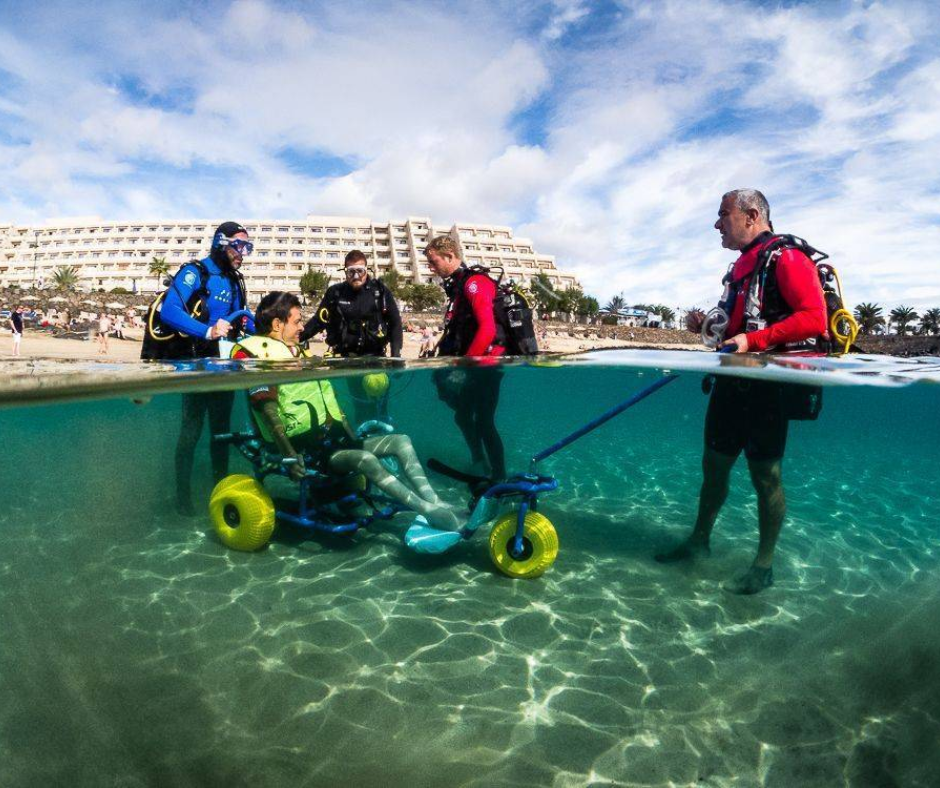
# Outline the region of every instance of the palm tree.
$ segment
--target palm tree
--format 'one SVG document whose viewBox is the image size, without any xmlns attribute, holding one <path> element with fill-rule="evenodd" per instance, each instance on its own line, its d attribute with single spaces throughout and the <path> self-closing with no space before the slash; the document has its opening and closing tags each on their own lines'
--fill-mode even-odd
<svg viewBox="0 0 940 788">
<path fill-rule="evenodd" d="M 300 278 L 299 287 L 301 293 L 305 300 L 309 296 L 316 296 L 323 293 L 328 286 L 331 278 L 329 274 L 321 270 L 314 270 L 309 264 L 307 270 Z"/>
<path fill-rule="evenodd" d="M 931 334 L 935 335 L 940 334 L 940 308 L 932 308 L 925 312 L 921 319 L 921 332 L 924 334 Z"/>
<path fill-rule="evenodd" d="M 616 314 L 626 306 L 626 302 L 622 295 L 617 295 L 612 298 L 605 307 L 603 311 L 607 312 L 611 314 Z"/>
<path fill-rule="evenodd" d="M 891 321 L 895 326 L 899 335 L 905 335 L 909 324 L 917 320 L 919 316 L 912 308 L 902 305 L 892 310 L 890 314 Z"/>
<path fill-rule="evenodd" d="M 73 266 L 68 266 L 62 265 L 54 273 L 53 278 L 56 288 L 67 291 L 75 289 L 79 281 L 78 270 Z"/>
<path fill-rule="evenodd" d="M 157 278 L 157 288 L 159 291 L 162 280 L 169 273 L 169 266 L 164 257 L 154 256 L 148 266 L 149 273 Z"/>
<path fill-rule="evenodd" d="M 675 311 L 669 307 L 664 305 L 657 305 L 653 307 L 652 311 L 659 315 L 662 319 L 663 324 L 669 324 L 674 322 L 676 317 Z"/>
<path fill-rule="evenodd" d="M 885 320 L 882 314 L 882 307 L 878 305 L 870 303 L 863 303 L 856 306 L 855 313 L 855 317 L 859 324 L 860 330 L 862 334 L 867 335 L 875 333 L 876 329 L 885 325 Z"/>
</svg>

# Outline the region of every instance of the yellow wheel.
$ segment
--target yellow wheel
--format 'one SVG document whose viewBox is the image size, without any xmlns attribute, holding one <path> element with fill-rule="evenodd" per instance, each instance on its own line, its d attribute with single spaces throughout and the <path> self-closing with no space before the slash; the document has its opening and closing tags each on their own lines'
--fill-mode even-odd
<svg viewBox="0 0 940 788">
<path fill-rule="evenodd" d="M 489 545 L 491 558 L 499 570 L 510 577 L 519 578 L 535 578 L 544 573 L 556 560 L 559 548 L 557 533 L 551 521 L 538 512 L 528 512 L 525 517 L 523 535 L 523 554 L 516 559 L 509 553 L 517 525 L 519 515 L 515 512 L 511 512 L 498 519 L 490 532 Z"/>
<path fill-rule="evenodd" d="M 259 481 L 250 476 L 241 474 L 227 477 L 217 484 L 212 493 L 209 506 L 211 520 L 219 539 L 229 548 L 241 551 L 251 551 L 260 549 L 268 543 L 275 525 L 275 508 L 270 496 Z"/>
</svg>

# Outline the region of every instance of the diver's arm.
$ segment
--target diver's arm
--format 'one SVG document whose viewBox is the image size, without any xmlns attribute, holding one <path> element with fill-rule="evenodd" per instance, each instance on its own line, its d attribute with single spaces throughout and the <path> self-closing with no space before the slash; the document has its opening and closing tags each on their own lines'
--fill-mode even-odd
<svg viewBox="0 0 940 788">
<path fill-rule="evenodd" d="M 296 452 L 286 434 L 285 428 L 279 415 L 277 401 L 267 400 L 256 407 L 256 414 L 267 427 L 279 451 L 284 457 L 296 460 L 289 468 L 290 476 L 296 480 L 302 478 L 306 471 L 302 456 Z"/>
<path fill-rule="evenodd" d="M 403 343 L 403 331 L 401 315 L 397 302 L 394 296 L 391 292 L 386 290 L 385 299 L 386 315 L 390 336 L 390 352 L 392 357 L 401 358 Z"/>
<path fill-rule="evenodd" d="M 160 318 L 163 323 L 175 330 L 192 337 L 208 339 L 213 328 L 195 319 L 189 315 L 186 306 L 200 282 L 200 273 L 194 265 L 186 265 L 176 274 L 167 292 L 160 310 Z"/>
<path fill-rule="evenodd" d="M 300 341 L 305 342 L 328 327 L 330 314 L 330 310 L 333 300 L 329 288 L 315 310 L 313 317 L 305 324 L 300 336 Z"/>
<path fill-rule="evenodd" d="M 471 276 L 464 285 L 464 296 L 468 299 L 477 324 L 477 330 L 465 355 L 470 356 L 485 356 L 490 349 L 497 333 L 494 312 L 494 301 L 496 294 L 496 285 L 489 277 L 481 276 Z"/>
</svg>

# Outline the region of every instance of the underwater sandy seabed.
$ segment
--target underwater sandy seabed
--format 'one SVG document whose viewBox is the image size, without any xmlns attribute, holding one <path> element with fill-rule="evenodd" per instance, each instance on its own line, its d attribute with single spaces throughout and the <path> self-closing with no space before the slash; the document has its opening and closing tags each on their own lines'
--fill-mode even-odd
<svg viewBox="0 0 940 788">
<path fill-rule="evenodd" d="M 541 504 L 558 529 L 562 549 L 555 565 L 538 580 L 512 580 L 494 571 L 482 536 L 441 557 L 409 554 L 400 541 L 408 515 L 349 537 L 314 537 L 280 526 L 270 547 L 256 555 L 230 552 L 216 540 L 206 516 L 184 519 L 172 513 L 172 455 L 178 427 L 179 396 L 161 395 L 141 406 L 122 399 L 0 410 L 0 434 L 7 446 L 0 528 L 0 785 L 231 786 L 327 785 L 476 786 L 936 786 L 940 763 L 940 520 L 936 476 L 940 389 L 932 383 L 895 388 L 831 387 L 819 422 L 792 424 L 784 473 L 790 511 L 778 547 L 775 587 L 753 598 L 735 597 L 720 585 L 751 562 L 756 544 L 756 507 L 742 460 L 714 535 L 712 557 L 687 568 L 655 564 L 652 553 L 685 534 L 696 514 L 704 407 L 699 375 L 684 371 L 678 381 L 544 463 L 562 485 Z M 509 369 L 498 415 L 512 469 L 524 469 L 529 456 L 653 380 L 659 373 L 613 366 L 599 369 Z M 392 412 L 397 428 L 412 435 L 419 454 L 466 467 L 467 459 L 449 412 L 437 401 L 427 372 L 416 371 L 393 380 Z M 431 476 L 444 495 L 456 503 L 467 495 L 459 484 Z M 196 470 L 204 497 L 211 487 L 203 444 Z M 233 426 L 246 419 L 240 402 Z"/>
</svg>

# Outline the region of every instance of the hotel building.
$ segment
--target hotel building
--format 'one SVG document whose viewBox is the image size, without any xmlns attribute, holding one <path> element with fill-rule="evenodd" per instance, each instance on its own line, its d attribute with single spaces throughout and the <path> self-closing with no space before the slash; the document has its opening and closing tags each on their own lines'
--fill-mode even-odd
<svg viewBox="0 0 940 788">
<path fill-rule="evenodd" d="M 543 272 L 558 290 L 578 285 L 575 277 L 557 270 L 553 256 L 537 253 L 529 239 L 514 237 L 510 227 L 459 223 L 447 227 L 435 226 L 427 217 L 410 217 L 405 220 L 378 225 L 364 218 L 308 215 L 304 221 L 245 221 L 255 249 L 241 269 L 254 299 L 271 290 L 298 290 L 300 277 L 310 267 L 330 273 L 333 281 L 340 281 L 344 257 L 352 249 L 361 249 L 379 277 L 394 269 L 411 282 L 426 282 L 430 277 L 422 252 L 431 237 L 446 233 L 458 240 L 466 263 L 504 268 L 505 276 L 526 284 L 533 275 Z M 70 265 L 77 273 L 80 289 L 109 291 L 119 287 L 131 292 L 155 292 L 164 286 L 148 269 L 154 258 L 163 258 L 173 273 L 188 260 L 201 258 L 207 255 L 216 220 L 108 222 L 93 218 L 57 220 L 38 226 L 0 225 L 0 286 L 50 286 L 57 268 Z"/>
</svg>

